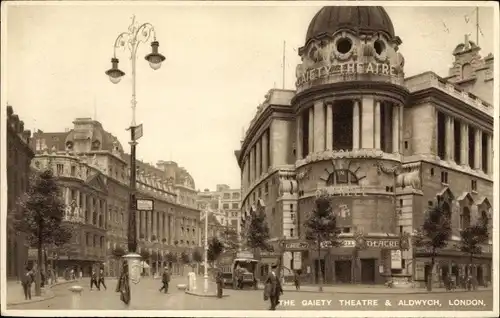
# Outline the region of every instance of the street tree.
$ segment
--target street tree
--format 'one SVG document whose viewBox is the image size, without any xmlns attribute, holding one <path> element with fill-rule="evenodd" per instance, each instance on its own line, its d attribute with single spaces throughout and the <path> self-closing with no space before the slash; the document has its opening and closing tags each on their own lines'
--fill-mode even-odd
<svg viewBox="0 0 500 318">
<path fill-rule="evenodd" d="M 270 235 L 269 231 L 269 227 L 266 220 L 266 216 L 264 208 L 265 207 L 259 206 L 256 210 L 251 213 L 250 218 L 250 222 L 248 228 L 246 232 L 245 241 L 247 247 L 254 249 L 260 252 L 260 250 L 269 251 L 273 251 L 273 248 L 271 244 L 269 244 Z"/>
<path fill-rule="evenodd" d="M 229 251 L 234 252 L 238 250 L 239 246 L 239 239 L 238 235 L 237 230 L 231 227 L 227 226 L 225 226 L 220 233 L 219 238 L 222 243 L 223 243 L 224 247 L 224 252 L 228 252 Z"/>
<path fill-rule="evenodd" d="M 28 191 L 18 202 L 21 210 L 14 221 L 14 227 L 18 233 L 25 233 L 30 247 L 37 248 L 37 265 L 35 284 L 35 295 L 41 296 L 41 267 L 43 258 L 42 254 L 45 247 L 53 246 L 57 247 L 62 246 L 70 241 L 72 237 L 72 232 L 70 226 L 63 221 L 66 207 L 60 195 L 60 190 L 53 176 L 52 170 L 46 170 L 38 174 L 34 174 L 30 180 Z"/>
<path fill-rule="evenodd" d="M 483 215 L 476 223 L 468 226 L 460 231 L 461 240 L 457 246 L 460 251 L 469 255 L 470 259 L 470 264 L 473 268 L 473 261 L 474 255 L 480 255 L 482 252 L 481 245 L 487 243 L 489 238 L 488 225 L 488 218 Z"/>
<path fill-rule="evenodd" d="M 439 250 L 447 246 L 448 241 L 451 237 L 452 232 L 451 223 L 451 212 L 448 203 L 440 199 L 438 199 L 437 203 L 427 209 L 424 222 L 420 230 L 417 230 L 414 237 L 415 246 L 419 248 L 423 248 L 431 253 L 431 268 L 426 278 L 428 291 L 432 291 L 432 281 L 435 264 L 435 259 L 438 254 Z"/>
<path fill-rule="evenodd" d="M 224 251 L 224 245 L 217 237 L 213 237 L 208 241 L 207 261 L 214 265 L 218 259 Z"/>
<path fill-rule="evenodd" d="M 306 239 L 317 247 L 318 253 L 318 259 L 321 260 L 321 249 L 324 248 L 336 247 L 340 245 L 338 235 L 341 233 L 337 227 L 337 222 L 335 213 L 333 213 L 332 204 L 332 197 L 325 192 L 320 192 L 315 199 L 313 211 L 310 213 L 305 222 L 305 229 Z M 323 290 L 322 283 L 323 285 L 323 274 L 320 266 L 319 292 Z"/>
<path fill-rule="evenodd" d="M 197 263 L 201 263 L 203 261 L 203 257 L 201 253 L 198 249 L 195 249 L 192 253 L 192 258 L 193 262 Z"/>
<path fill-rule="evenodd" d="M 116 246 L 118 247 L 113 248 L 112 253 L 113 257 L 119 259 L 125 255 L 126 254 L 125 249 L 120 246 Z"/>
</svg>

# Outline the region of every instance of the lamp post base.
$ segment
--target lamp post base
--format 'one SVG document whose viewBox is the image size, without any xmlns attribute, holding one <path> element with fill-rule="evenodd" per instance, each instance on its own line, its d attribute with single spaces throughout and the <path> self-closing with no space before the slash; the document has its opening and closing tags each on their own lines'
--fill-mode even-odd
<svg viewBox="0 0 500 318">
<path fill-rule="evenodd" d="M 127 261 L 129 273 L 129 278 L 131 282 L 135 284 L 139 283 L 139 282 L 141 278 L 141 257 L 139 254 L 135 253 L 129 253 L 125 255 L 124 254 L 123 259 Z"/>
</svg>

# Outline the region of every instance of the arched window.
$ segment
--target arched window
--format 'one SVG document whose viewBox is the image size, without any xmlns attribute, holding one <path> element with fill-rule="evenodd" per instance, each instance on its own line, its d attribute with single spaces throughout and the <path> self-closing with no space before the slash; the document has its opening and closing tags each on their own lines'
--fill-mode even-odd
<svg viewBox="0 0 500 318">
<path fill-rule="evenodd" d="M 467 206 L 462 209 L 462 213 L 460 217 L 460 228 L 463 229 L 464 229 L 470 226 L 470 220 L 471 222 L 470 215 L 470 210 Z"/>
</svg>

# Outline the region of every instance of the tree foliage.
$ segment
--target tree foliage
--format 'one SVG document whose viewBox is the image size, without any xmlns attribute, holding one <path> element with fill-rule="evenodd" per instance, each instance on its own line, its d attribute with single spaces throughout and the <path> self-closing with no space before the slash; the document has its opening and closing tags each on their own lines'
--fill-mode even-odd
<svg viewBox="0 0 500 318">
<path fill-rule="evenodd" d="M 192 257 L 193 262 L 197 263 L 201 263 L 203 261 L 203 257 L 201 253 L 198 249 L 195 249 L 192 253 L 191 259 Z"/>
<path fill-rule="evenodd" d="M 126 252 L 125 251 L 121 246 L 119 246 L 115 247 L 112 251 L 112 254 L 114 257 L 119 259 L 120 258 L 124 255 L 125 255 Z"/>
<path fill-rule="evenodd" d="M 486 216 L 482 216 L 476 224 L 468 226 L 460 231 L 461 240 L 457 247 L 461 251 L 470 255 L 471 263 L 474 255 L 482 254 L 481 246 L 479 245 L 486 243 L 489 237 L 488 228 L 488 220 Z"/>
<path fill-rule="evenodd" d="M 31 178 L 28 191 L 18 202 L 21 208 L 21 213 L 17 214 L 14 223 L 15 230 L 26 234 L 28 243 L 31 247 L 44 246 L 52 246 L 59 247 L 69 242 L 72 237 L 72 225 L 62 221 L 65 213 L 65 205 L 62 199 L 59 195 L 59 188 L 54 178 L 51 170 L 46 170 L 40 174 L 35 175 Z"/>
<path fill-rule="evenodd" d="M 415 237 L 415 245 L 418 247 L 423 247 L 431 250 L 434 256 L 438 249 L 444 248 L 447 244 L 447 242 L 451 237 L 452 232 L 451 225 L 451 218 L 450 211 L 445 210 L 443 201 L 439 201 L 427 210 L 426 217 L 422 226 Z"/>
<path fill-rule="evenodd" d="M 219 238 L 222 243 L 224 246 L 224 252 L 229 251 L 237 251 L 239 247 L 239 239 L 238 235 L 237 230 L 231 227 L 226 226 L 223 229 L 220 233 Z"/>
<path fill-rule="evenodd" d="M 151 255 L 151 254 L 148 249 L 143 249 L 142 251 L 141 249 L 140 255 L 143 260 L 149 260 L 149 259 Z"/>
<path fill-rule="evenodd" d="M 189 264 L 190 262 L 190 257 L 187 253 L 183 251 L 180 256 L 180 260 L 182 264 Z"/>
<path fill-rule="evenodd" d="M 224 251 L 224 246 L 222 242 L 216 237 L 214 237 L 210 239 L 208 243 L 207 260 L 212 263 L 216 261 Z"/>
<path fill-rule="evenodd" d="M 252 212 L 250 219 L 250 223 L 248 228 L 246 232 L 246 244 L 249 248 L 260 249 L 267 251 L 273 251 L 273 247 L 269 244 L 269 240 L 270 236 L 269 229 L 266 219 L 264 208 L 259 206 L 256 211 Z"/>
<path fill-rule="evenodd" d="M 315 200 L 313 212 L 308 216 L 305 222 L 305 228 L 306 240 L 313 242 L 317 245 L 321 244 L 331 246 L 339 246 L 338 236 L 340 232 L 337 226 L 337 222 L 335 213 L 333 213 L 331 197 L 325 193 L 320 193 Z"/>
<path fill-rule="evenodd" d="M 452 232 L 451 223 L 451 214 L 450 210 L 445 208 L 445 202 L 438 200 L 438 202 L 427 210 L 426 217 L 420 230 L 417 230 L 414 237 L 415 246 L 424 248 L 430 251 L 431 257 L 431 269 L 428 274 L 427 281 L 427 289 L 432 291 L 432 281 L 435 259 L 439 250 L 447 246 L 448 241 L 451 237 Z"/>
<path fill-rule="evenodd" d="M 177 258 L 176 254 L 175 254 L 172 252 L 168 252 L 165 257 L 165 260 L 170 263 L 174 263 L 177 262 Z"/>
</svg>

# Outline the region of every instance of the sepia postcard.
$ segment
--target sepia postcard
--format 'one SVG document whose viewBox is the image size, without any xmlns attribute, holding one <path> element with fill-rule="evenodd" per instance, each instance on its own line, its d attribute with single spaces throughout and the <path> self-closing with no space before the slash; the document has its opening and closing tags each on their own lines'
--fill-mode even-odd
<svg viewBox="0 0 500 318">
<path fill-rule="evenodd" d="M 1 314 L 11 316 L 285 317 L 498 317 L 499 313 L 499 186 L 499 61 L 499 8 L 495 2 L 419 1 L 4 1 L 1 5 L 1 192 L 1 289 Z"/>
</svg>

